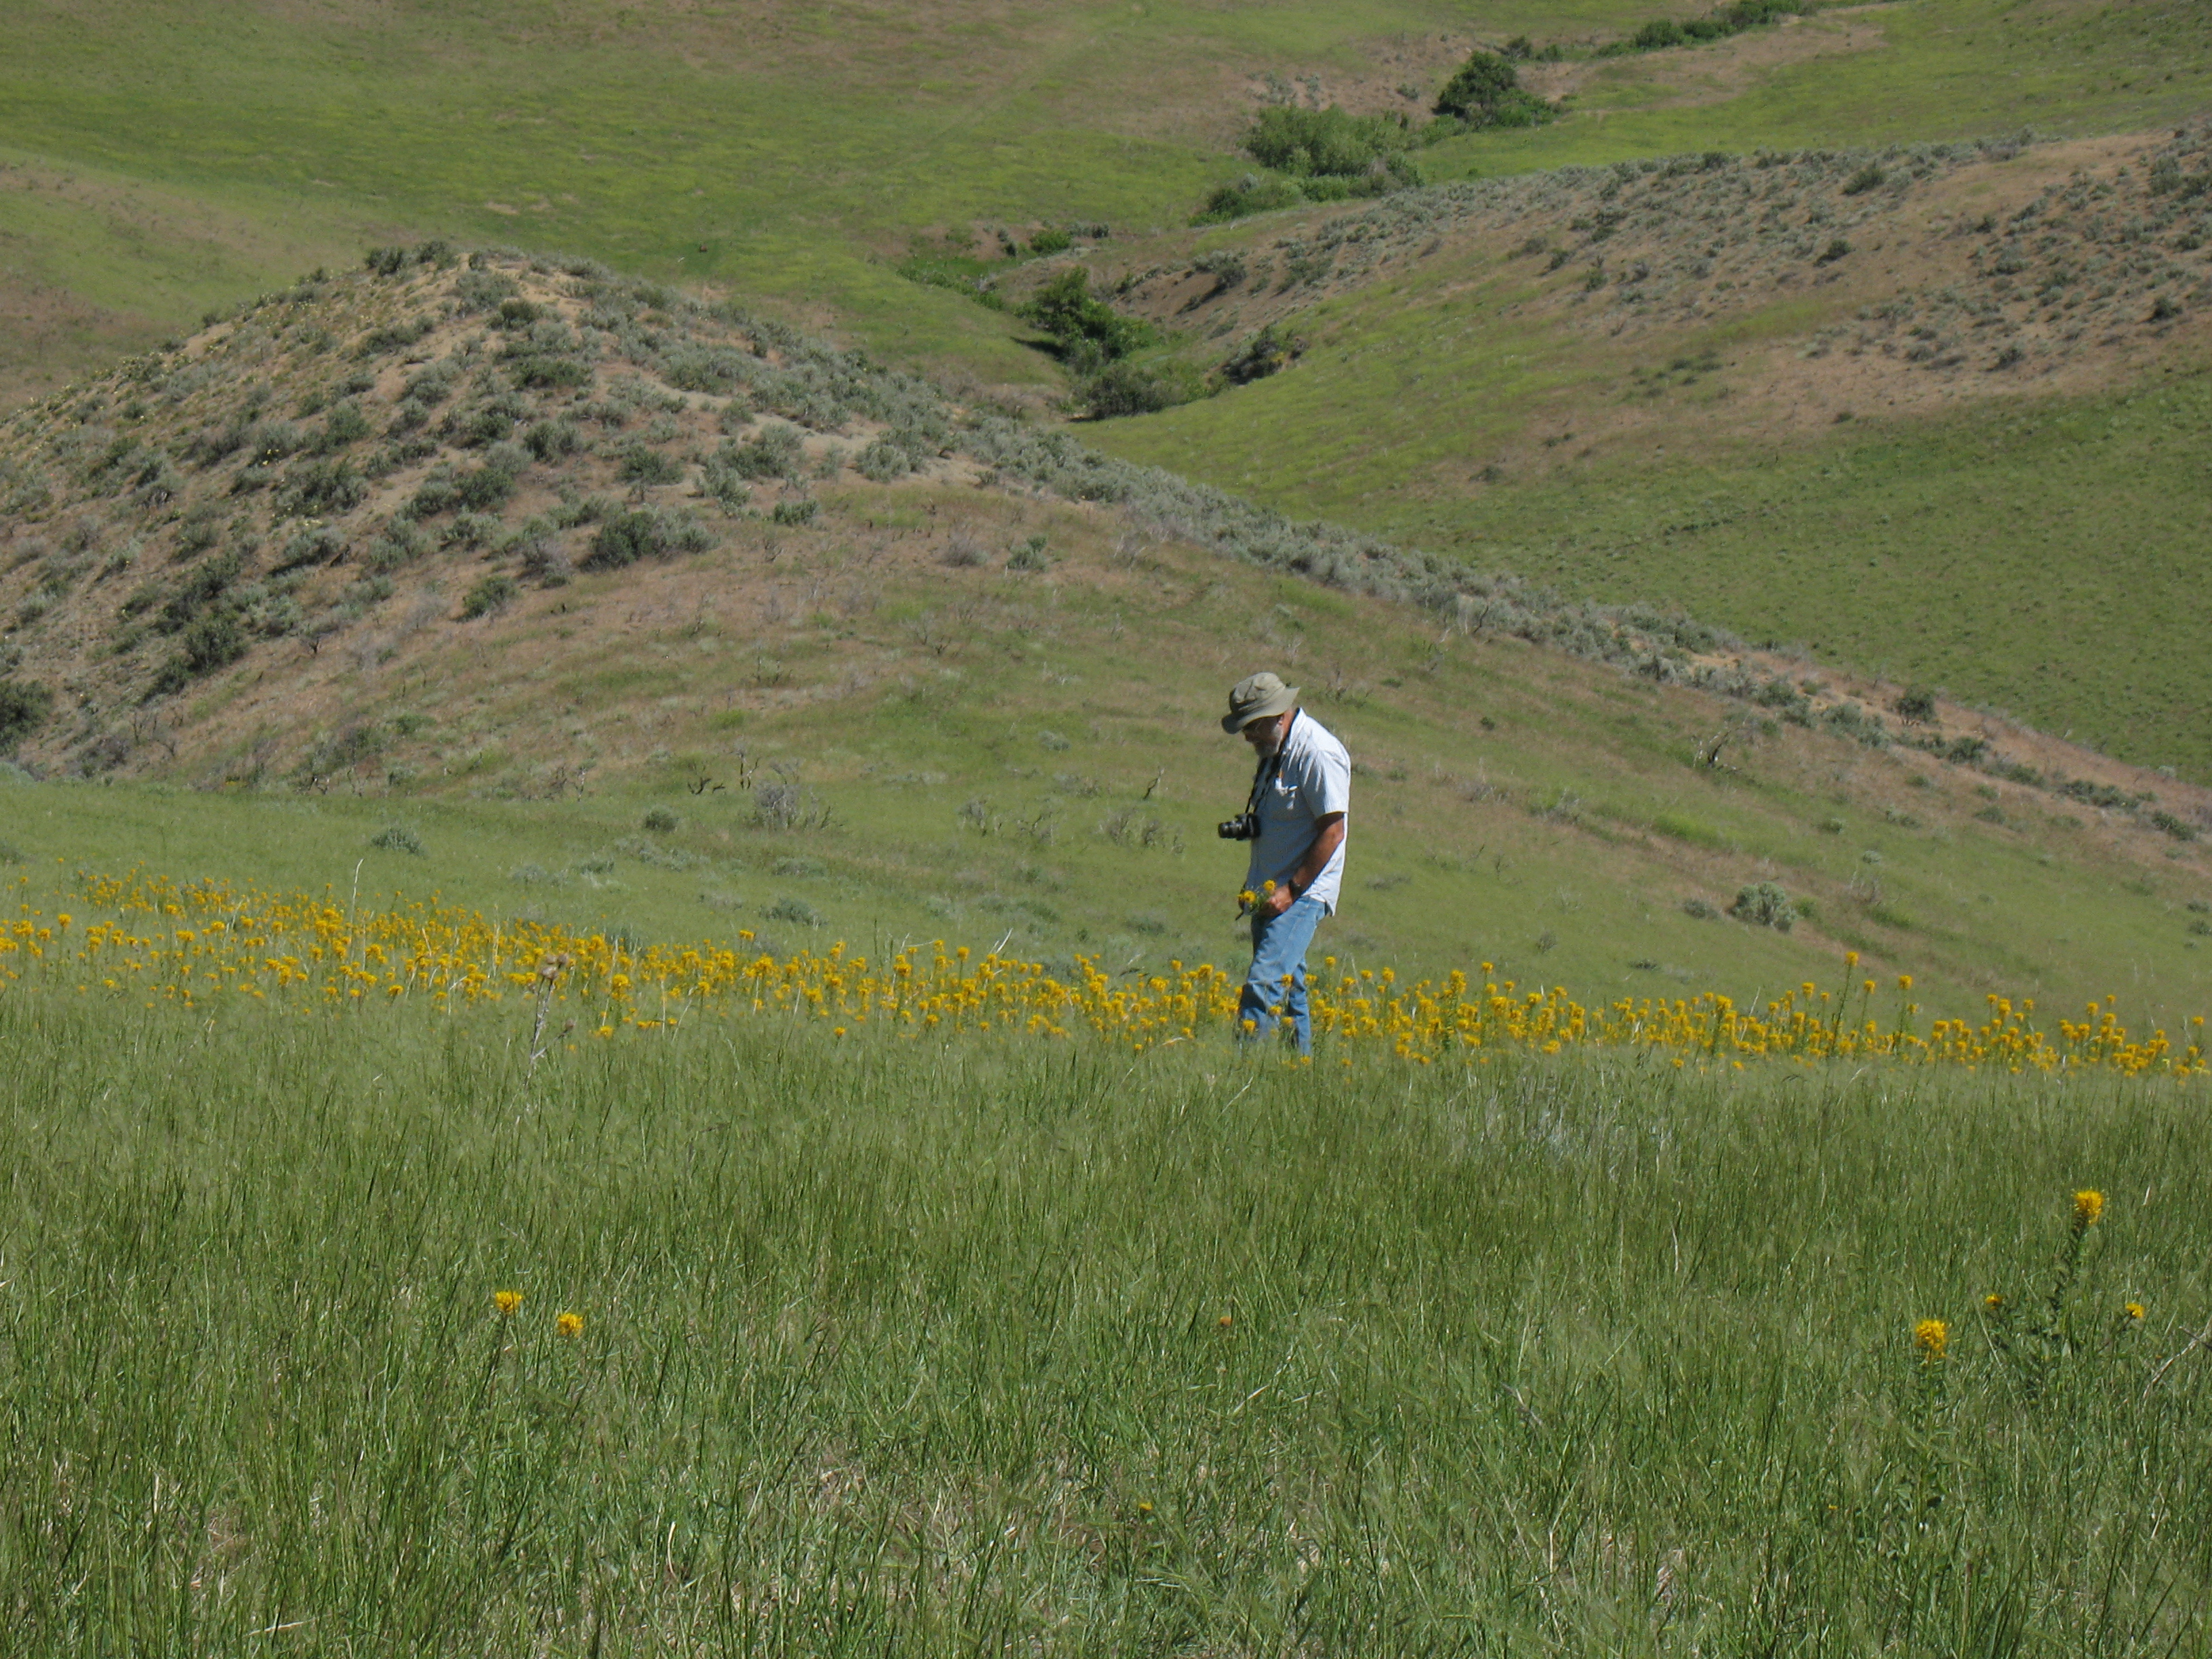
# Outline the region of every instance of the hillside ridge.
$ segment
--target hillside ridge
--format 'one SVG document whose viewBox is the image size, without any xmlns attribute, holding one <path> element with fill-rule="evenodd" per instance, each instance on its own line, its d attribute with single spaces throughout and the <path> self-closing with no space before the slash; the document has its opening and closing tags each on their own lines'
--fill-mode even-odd
<svg viewBox="0 0 2212 1659">
<path fill-rule="evenodd" d="M 398 579 L 439 575 L 407 605 L 402 628 L 472 619 L 574 575 L 695 553 L 752 525 L 793 537 L 814 533 L 825 489 L 927 485 L 1011 489 L 1115 507 L 1140 538 L 1172 538 L 1341 588 L 1413 601 L 1465 634 L 1498 633 L 1814 722 L 2000 769 L 2031 769 L 1994 745 L 1987 716 L 1929 702 L 1906 722 L 1884 717 L 1879 683 L 1752 652 L 1727 633 L 1651 607 L 1569 604 L 1531 584 L 1316 521 L 1303 522 L 1084 447 L 1072 434 L 956 404 L 933 387 L 727 306 L 708 306 L 589 264 L 432 245 L 372 252 L 362 272 L 311 277 L 159 354 L 18 413 L 0 431 L 0 483 L 5 483 L 5 672 L 68 717 L 17 732 L 33 763 L 91 772 L 168 768 L 179 757 L 175 736 L 143 743 L 166 702 L 242 660 L 263 675 L 272 651 L 304 647 L 311 657 L 395 605 Z"/>
</svg>

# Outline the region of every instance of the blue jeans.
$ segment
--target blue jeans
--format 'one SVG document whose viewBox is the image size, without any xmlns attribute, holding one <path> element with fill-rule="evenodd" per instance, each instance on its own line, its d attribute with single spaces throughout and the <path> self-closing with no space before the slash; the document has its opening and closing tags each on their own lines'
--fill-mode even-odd
<svg viewBox="0 0 2212 1659">
<path fill-rule="evenodd" d="M 1311 1053 L 1311 1031 L 1306 983 L 1305 953 L 1327 909 L 1322 902 L 1308 896 L 1296 900 L 1279 917 L 1257 914 L 1252 918 L 1253 961 L 1240 996 L 1238 1015 L 1240 1039 L 1254 1044 L 1270 1035 L 1279 1018 L 1288 1015 L 1301 1055 Z"/>
</svg>

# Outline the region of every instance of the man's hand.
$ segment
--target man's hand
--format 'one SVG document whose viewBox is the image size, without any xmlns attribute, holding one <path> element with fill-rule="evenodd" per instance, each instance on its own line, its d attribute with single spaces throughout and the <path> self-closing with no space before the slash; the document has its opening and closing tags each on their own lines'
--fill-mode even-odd
<svg viewBox="0 0 2212 1659">
<path fill-rule="evenodd" d="M 1280 916 L 1297 901 L 1290 884 L 1277 885 L 1260 900 L 1257 908 L 1260 913 L 1271 918 Z"/>
</svg>

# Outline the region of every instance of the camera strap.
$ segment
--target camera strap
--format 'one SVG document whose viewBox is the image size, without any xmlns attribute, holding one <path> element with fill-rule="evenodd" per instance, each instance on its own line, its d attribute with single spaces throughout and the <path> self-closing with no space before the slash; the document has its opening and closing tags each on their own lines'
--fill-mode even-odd
<svg viewBox="0 0 2212 1659">
<path fill-rule="evenodd" d="M 1255 777 L 1248 796 L 1247 814 L 1257 817 L 1266 787 L 1279 775 L 1286 754 L 1291 732 L 1295 731 L 1297 714 L 1294 711 L 1291 726 L 1286 729 L 1283 739 L 1273 754 L 1262 757 L 1255 769 Z"/>
</svg>

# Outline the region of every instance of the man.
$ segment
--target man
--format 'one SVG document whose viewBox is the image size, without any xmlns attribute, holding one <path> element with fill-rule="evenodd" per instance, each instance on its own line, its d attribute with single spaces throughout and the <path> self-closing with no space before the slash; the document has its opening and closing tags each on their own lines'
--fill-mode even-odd
<svg viewBox="0 0 2212 1659">
<path fill-rule="evenodd" d="M 1260 672 L 1240 682 L 1231 691 L 1224 730 L 1242 735 L 1259 757 L 1245 825 L 1252 842 L 1247 885 L 1255 894 L 1252 914 L 1253 962 L 1240 998 L 1239 1026 L 1251 1042 L 1267 1036 L 1281 1014 L 1289 1015 L 1301 1054 L 1310 1054 L 1311 1036 L 1306 984 L 1305 953 L 1322 918 L 1333 913 L 1341 884 L 1351 764 L 1343 744 L 1297 704 L 1297 692 L 1272 673 Z"/>
</svg>

